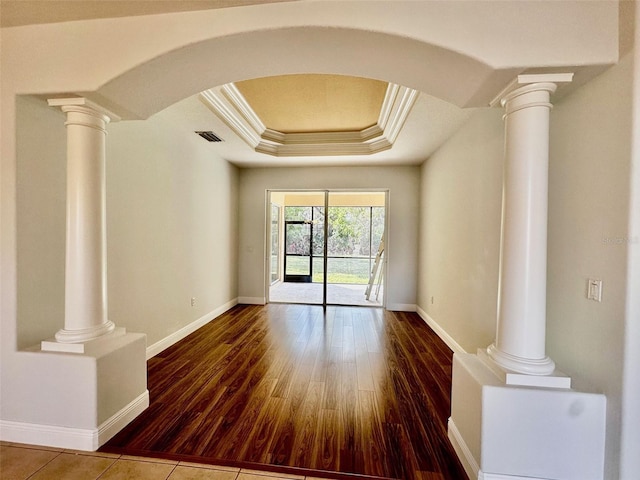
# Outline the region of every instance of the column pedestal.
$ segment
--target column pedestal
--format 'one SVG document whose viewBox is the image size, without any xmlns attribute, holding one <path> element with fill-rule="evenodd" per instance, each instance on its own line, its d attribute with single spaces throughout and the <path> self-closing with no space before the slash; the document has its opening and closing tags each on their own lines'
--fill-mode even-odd
<svg viewBox="0 0 640 480">
<path fill-rule="evenodd" d="M 111 334 L 80 344 L 84 351 L 74 353 L 44 350 L 36 346 L 20 351 L 21 360 L 14 366 L 15 374 L 25 379 L 25 395 L 29 395 L 29 411 L 16 410 L 11 412 L 13 420 L 2 425 L 2 440 L 14 442 L 78 450 L 95 451 L 133 420 L 149 406 L 149 393 L 147 389 L 146 338 L 145 334 L 127 333 L 120 327 Z"/>
<path fill-rule="evenodd" d="M 526 386 L 508 385 L 478 356 L 470 354 L 455 354 L 453 363 L 452 410 L 448 425 L 448 436 L 470 480 L 602 480 L 604 473 L 604 453 L 606 422 L 606 397 L 601 394 L 580 392 L 562 388 L 534 388 Z"/>
</svg>

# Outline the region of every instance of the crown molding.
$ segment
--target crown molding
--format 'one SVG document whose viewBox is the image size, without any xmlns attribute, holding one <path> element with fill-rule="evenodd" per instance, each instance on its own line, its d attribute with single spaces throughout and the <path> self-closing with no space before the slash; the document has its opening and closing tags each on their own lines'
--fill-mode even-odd
<svg viewBox="0 0 640 480">
<path fill-rule="evenodd" d="M 238 114 L 240 112 L 234 112 L 230 104 L 226 102 L 220 92 L 214 92 L 212 88 L 200 93 L 199 97 L 203 103 L 215 113 L 241 138 L 254 149 L 257 147 L 261 140 L 260 133 L 248 126 L 247 122 L 243 121 Z"/>
<path fill-rule="evenodd" d="M 267 128 L 234 84 L 230 83 L 204 91 L 199 96 L 200 100 L 244 141 L 257 152 L 279 157 L 308 156 L 371 155 L 391 148 L 403 126 L 418 96 L 418 91 L 389 82 L 377 123 L 360 131 L 330 132 L 285 133 Z"/>
<path fill-rule="evenodd" d="M 253 130 L 257 132 L 264 132 L 267 128 L 249 104 L 241 93 L 233 83 L 230 83 L 223 86 L 221 90 L 225 97 L 250 125 Z"/>
</svg>

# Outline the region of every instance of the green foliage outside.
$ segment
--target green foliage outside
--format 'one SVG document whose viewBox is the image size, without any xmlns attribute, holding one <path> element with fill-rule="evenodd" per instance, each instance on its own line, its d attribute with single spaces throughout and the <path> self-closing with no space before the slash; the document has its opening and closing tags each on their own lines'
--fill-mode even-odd
<svg viewBox="0 0 640 480">
<path fill-rule="evenodd" d="M 328 245 L 328 283 L 367 284 L 375 256 L 384 232 L 384 207 L 329 207 L 329 229 L 327 237 Z M 304 221 L 308 223 L 288 225 L 285 252 L 306 255 L 305 257 L 287 256 L 286 273 L 290 275 L 303 275 L 309 273 L 309 258 L 310 246 L 313 251 L 313 282 L 323 282 L 324 224 L 324 207 L 306 207 L 286 206 L 284 212 L 286 221 Z"/>
<path fill-rule="evenodd" d="M 328 252 L 329 256 L 375 256 L 384 231 L 384 207 L 330 207 L 329 212 Z M 304 207 L 286 206 L 285 211 L 285 221 L 305 221 L 310 223 L 303 225 L 290 225 L 287 234 L 287 253 L 308 253 L 311 239 L 308 232 L 313 231 L 312 246 L 314 255 L 322 255 L 324 248 L 324 207 Z M 311 222 L 313 228 L 308 227 Z"/>
</svg>

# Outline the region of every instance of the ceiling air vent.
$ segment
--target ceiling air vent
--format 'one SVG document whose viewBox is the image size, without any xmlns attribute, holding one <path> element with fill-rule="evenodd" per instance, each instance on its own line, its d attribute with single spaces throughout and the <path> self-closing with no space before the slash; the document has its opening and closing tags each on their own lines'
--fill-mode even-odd
<svg viewBox="0 0 640 480">
<path fill-rule="evenodd" d="M 195 133 L 197 134 L 206 140 L 210 142 L 222 142 L 222 139 L 217 136 L 211 131 L 196 131 Z"/>
</svg>

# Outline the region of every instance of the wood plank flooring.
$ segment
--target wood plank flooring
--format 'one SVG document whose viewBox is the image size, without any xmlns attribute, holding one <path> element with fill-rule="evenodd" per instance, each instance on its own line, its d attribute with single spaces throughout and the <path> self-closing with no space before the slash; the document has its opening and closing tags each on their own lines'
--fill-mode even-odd
<svg viewBox="0 0 640 480">
<path fill-rule="evenodd" d="M 102 448 L 106 451 L 124 454 L 143 455 L 334 478 L 357 476 L 417 480 L 467 480 L 447 438 L 446 422 L 450 412 L 451 371 L 452 352 L 416 314 L 355 307 L 328 307 L 326 313 L 317 306 L 273 304 L 265 306 L 237 306 L 147 362 L 151 406 Z"/>
</svg>

